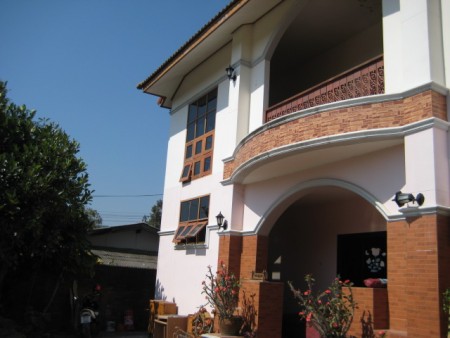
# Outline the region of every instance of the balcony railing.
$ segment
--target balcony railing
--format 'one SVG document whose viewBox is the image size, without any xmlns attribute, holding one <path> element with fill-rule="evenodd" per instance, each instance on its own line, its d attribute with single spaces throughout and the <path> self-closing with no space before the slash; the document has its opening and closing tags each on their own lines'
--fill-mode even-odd
<svg viewBox="0 0 450 338">
<path fill-rule="evenodd" d="M 304 91 L 271 107 L 266 111 L 265 118 L 266 123 L 276 118 L 298 111 L 320 105 L 360 97 L 380 94 L 384 94 L 384 67 L 383 56 L 379 56 L 364 63 L 354 68 Z"/>
</svg>

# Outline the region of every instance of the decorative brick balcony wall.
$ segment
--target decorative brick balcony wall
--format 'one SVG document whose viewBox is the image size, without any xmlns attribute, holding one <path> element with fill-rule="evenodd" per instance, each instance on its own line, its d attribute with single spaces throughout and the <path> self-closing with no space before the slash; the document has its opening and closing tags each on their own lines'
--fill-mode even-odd
<svg viewBox="0 0 450 338">
<path fill-rule="evenodd" d="M 402 99 L 365 104 L 321 111 L 304 116 L 299 113 L 298 118 L 289 119 L 284 123 L 269 124 L 252 134 L 239 145 L 231 159 L 225 163 L 223 179 L 228 179 L 240 165 L 259 155 L 277 148 L 318 138 L 360 131 L 403 126 L 429 118 L 434 117 L 447 121 L 446 102 L 446 96 L 431 90 L 422 92 Z"/>
<path fill-rule="evenodd" d="M 330 79 L 277 104 L 271 107 L 266 111 L 265 120 L 267 122 L 284 115 L 294 112 L 324 104 L 334 102 L 360 97 L 380 94 L 384 94 L 384 64 L 383 57 L 379 56 Z"/>
</svg>

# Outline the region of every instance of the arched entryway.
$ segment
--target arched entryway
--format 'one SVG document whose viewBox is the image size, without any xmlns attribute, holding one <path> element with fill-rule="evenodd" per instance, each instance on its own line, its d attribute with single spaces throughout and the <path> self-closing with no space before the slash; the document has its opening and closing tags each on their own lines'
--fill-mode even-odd
<svg viewBox="0 0 450 338">
<path fill-rule="evenodd" d="M 373 277 L 387 277 L 386 236 L 386 228 L 389 217 L 382 204 L 367 191 L 351 183 L 335 179 L 318 179 L 302 182 L 294 186 L 276 199 L 261 218 L 253 233 L 225 233 L 220 236 L 219 260 L 223 260 L 241 279 L 243 289 L 247 295 L 256 294 L 255 303 L 258 314 L 258 337 L 303 337 L 305 330 L 301 325 L 298 316 L 299 308 L 288 291 L 286 283 L 289 279 L 300 287 L 305 274 L 313 273 L 317 281 L 317 287 L 323 290 L 340 271 L 347 273 L 356 271 L 358 275 L 350 277 L 358 285 L 362 285 L 363 279 Z M 388 304 L 386 288 L 382 297 L 367 296 L 368 288 L 354 288 L 358 293 L 359 303 L 361 311 L 367 309 L 375 316 L 374 307 L 385 306 L 381 317 L 376 313 L 377 326 L 384 329 L 389 327 L 387 308 Z M 383 260 L 382 268 L 374 274 L 367 274 L 367 261 L 378 255 L 372 253 L 372 247 L 379 249 L 379 254 Z M 262 272 L 267 271 L 268 281 L 263 281 L 253 278 L 253 272 Z M 359 321 L 360 314 L 355 314 L 356 329 L 360 328 Z M 380 304 L 371 301 L 377 297 Z M 341 256 L 341 264 L 337 261 Z"/>
<path fill-rule="evenodd" d="M 315 276 L 317 289 L 324 290 L 338 273 L 343 278 L 352 280 L 359 287 L 363 287 L 363 280 L 369 278 L 387 278 L 387 265 L 386 220 L 374 205 L 356 193 L 341 187 L 333 186 L 320 186 L 309 188 L 298 193 L 298 198 L 290 204 L 273 225 L 268 238 L 268 274 L 271 281 L 284 283 L 283 310 L 283 337 L 302 337 L 305 331 L 303 324 L 299 321 L 297 313 L 299 309 L 285 283 L 290 280 L 300 287 L 304 287 L 303 281 L 305 275 L 310 273 Z"/>
</svg>

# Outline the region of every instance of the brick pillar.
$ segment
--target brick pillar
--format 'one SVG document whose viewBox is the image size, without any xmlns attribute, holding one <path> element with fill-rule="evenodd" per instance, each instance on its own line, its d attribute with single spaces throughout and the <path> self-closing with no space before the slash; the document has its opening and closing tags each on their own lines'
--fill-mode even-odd
<svg viewBox="0 0 450 338">
<path fill-rule="evenodd" d="M 219 253 L 218 257 L 220 263 L 222 260 L 227 267 L 229 272 L 234 273 L 236 277 L 240 278 L 241 272 L 241 266 L 242 240 L 242 236 L 234 235 L 227 234 L 225 235 L 221 235 L 219 241 Z"/>
<path fill-rule="evenodd" d="M 389 311 L 387 289 L 382 288 L 353 287 L 352 290 L 354 298 L 358 306 L 354 313 L 354 318 L 348 334 L 355 337 L 360 336 L 363 331 L 363 320 L 365 325 L 371 322 L 374 330 L 385 330 L 389 329 Z"/>
<path fill-rule="evenodd" d="M 450 216 L 437 215 L 437 237 L 438 241 L 439 263 L 439 290 L 440 296 L 448 288 L 450 288 Z M 446 314 L 442 310 L 441 315 L 441 336 L 443 332 L 445 338 L 445 332 L 447 332 L 447 323 L 448 319 Z M 439 308 L 442 308 L 442 297 L 440 297 Z"/>
<path fill-rule="evenodd" d="M 255 295 L 255 306 L 257 313 L 256 324 L 257 322 L 257 338 L 282 338 L 282 325 L 283 303 L 283 283 L 259 281 L 246 279 L 242 281 L 242 290 L 245 291 L 246 296 L 249 297 L 253 294 Z M 241 292 L 241 305 L 242 307 L 242 298 L 243 294 Z"/>
<path fill-rule="evenodd" d="M 435 215 L 425 215 L 418 217 L 411 217 L 403 221 L 388 223 L 388 285 L 391 337 L 401 336 L 416 337 L 446 337 L 445 320 L 442 311 L 442 293 L 445 287 L 443 280 L 449 281 L 449 261 L 448 218 Z"/>
<path fill-rule="evenodd" d="M 223 261 L 227 265 L 230 272 L 232 272 L 241 279 L 242 289 L 248 297 L 254 294 L 255 306 L 257 312 L 258 338 L 281 338 L 282 326 L 283 302 L 283 284 L 254 280 L 252 280 L 252 271 L 261 272 L 267 268 L 267 264 L 268 238 L 264 236 L 243 236 L 227 234 L 220 236 L 219 243 L 219 261 Z M 240 294 L 240 306 L 242 306 L 243 293 Z"/>
<path fill-rule="evenodd" d="M 241 267 L 241 278 L 248 279 L 252 278 L 252 271 L 258 272 L 262 272 L 263 270 L 267 270 L 268 252 L 268 237 L 254 235 L 256 236 L 244 236 L 242 244 Z"/>
<path fill-rule="evenodd" d="M 405 287 L 407 283 L 407 263 L 406 240 L 408 225 L 405 221 L 398 221 L 387 224 L 387 253 L 388 267 L 387 271 L 388 283 L 389 319 L 390 327 L 391 330 L 397 332 L 407 332 L 407 315 L 406 292 Z"/>
<path fill-rule="evenodd" d="M 440 313 L 439 300 L 442 296 L 439 292 L 438 258 L 437 245 L 437 224 L 435 215 L 424 216 L 414 219 L 407 219 L 409 227 L 407 237 L 407 283 L 405 287 L 408 306 L 407 311 L 407 323 L 408 335 L 416 337 L 441 337 L 440 326 Z"/>
</svg>

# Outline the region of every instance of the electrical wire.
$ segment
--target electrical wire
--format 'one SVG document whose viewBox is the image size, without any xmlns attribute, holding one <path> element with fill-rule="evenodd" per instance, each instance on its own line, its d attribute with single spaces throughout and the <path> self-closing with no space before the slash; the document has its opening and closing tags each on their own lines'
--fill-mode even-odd
<svg viewBox="0 0 450 338">
<path fill-rule="evenodd" d="M 151 197 L 160 196 L 164 195 L 161 193 L 157 193 L 159 194 L 149 194 L 131 195 L 92 195 L 92 197 L 97 198 L 120 198 L 139 197 Z"/>
</svg>

